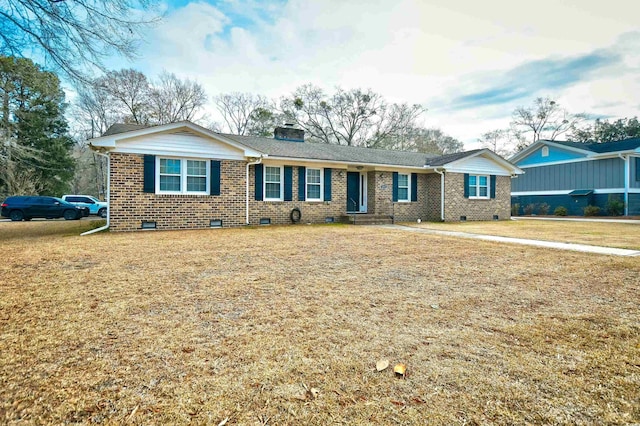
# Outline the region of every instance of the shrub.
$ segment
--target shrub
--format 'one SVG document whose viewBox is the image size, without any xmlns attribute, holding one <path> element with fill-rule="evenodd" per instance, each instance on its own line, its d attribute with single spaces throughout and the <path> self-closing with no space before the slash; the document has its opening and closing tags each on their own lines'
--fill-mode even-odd
<svg viewBox="0 0 640 426">
<path fill-rule="evenodd" d="M 516 204 L 512 204 L 511 209 L 511 215 L 514 216 L 518 216 L 519 214 L 520 208 L 520 204 L 518 203 L 514 203 Z"/>
<path fill-rule="evenodd" d="M 624 212 L 624 202 L 616 195 L 610 193 L 608 200 L 606 204 L 605 209 L 608 215 L 613 216 L 621 216 Z"/>
<path fill-rule="evenodd" d="M 558 206 L 554 211 L 554 215 L 559 216 L 567 216 L 568 213 L 567 208 L 566 208 L 562 206 Z"/>
<path fill-rule="evenodd" d="M 538 214 L 541 215 L 548 215 L 550 207 L 550 205 L 546 203 L 543 203 L 538 206 Z"/>
<path fill-rule="evenodd" d="M 534 204 L 527 204 L 523 209 L 524 214 L 527 215 L 532 215 L 536 207 L 536 205 Z"/>
<path fill-rule="evenodd" d="M 591 205 L 589 205 L 584 208 L 584 215 L 587 216 L 595 216 L 599 214 L 600 212 L 600 207 Z"/>
</svg>

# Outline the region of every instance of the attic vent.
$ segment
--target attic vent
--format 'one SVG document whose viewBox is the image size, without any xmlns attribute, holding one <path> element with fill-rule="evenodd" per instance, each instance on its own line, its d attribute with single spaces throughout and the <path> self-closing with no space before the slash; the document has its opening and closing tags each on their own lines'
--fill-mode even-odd
<svg viewBox="0 0 640 426">
<path fill-rule="evenodd" d="M 190 131 L 186 130 L 182 130 L 180 131 L 172 132 L 171 134 L 183 136 L 187 136 L 194 137 L 198 135 L 196 135 Z"/>
</svg>

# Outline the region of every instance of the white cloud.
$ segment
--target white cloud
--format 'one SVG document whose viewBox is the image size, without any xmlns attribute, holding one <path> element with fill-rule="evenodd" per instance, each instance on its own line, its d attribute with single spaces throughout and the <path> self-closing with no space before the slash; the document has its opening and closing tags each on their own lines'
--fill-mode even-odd
<svg viewBox="0 0 640 426">
<path fill-rule="evenodd" d="M 640 3 L 617 0 L 606 2 L 592 0 L 572 1 L 541 0 L 531 3 L 497 0 L 452 2 L 448 0 L 295 0 L 277 3 L 229 0 L 214 5 L 201 1 L 168 11 L 167 19 L 149 34 L 149 42 L 141 60 L 132 65 L 153 77 L 164 69 L 201 82 L 210 96 L 233 91 L 252 92 L 278 98 L 308 81 L 330 90 L 335 86 L 370 88 L 394 102 L 420 103 L 430 109 L 425 119 L 427 124 L 440 127 L 446 132 L 466 142 L 469 149 L 480 134 L 508 124 L 514 102 L 463 111 L 445 111 L 441 104 L 448 99 L 480 92 L 500 83 L 494 77 L 536 60 L 575 57 L 611 47 L 622 59 L 621 64 L 604 70 L 608 74 L 590 77 L 558 91 L 543 87 L 532 91 L 531 97 L 553 95 L 571 111 L 620 116 L 635 116 L 638 104 L 631 95 L 640 89 L 637 70 L 640 63 L 637 33 L 620 38 L 622 34 L 639 30 L 637 19 Z"/>
</svg>

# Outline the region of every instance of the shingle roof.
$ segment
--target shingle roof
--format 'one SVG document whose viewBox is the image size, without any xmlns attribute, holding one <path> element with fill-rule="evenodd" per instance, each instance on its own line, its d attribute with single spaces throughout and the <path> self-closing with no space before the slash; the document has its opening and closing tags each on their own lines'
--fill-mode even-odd
<svg viewBox="0 0 640 426">
<path fill-rule="evenodd" d="M 220 134 L 220 136 L 262 153 L 275 157 L 345 162 L 352 163 L 373 164 L 412 167 L 441 166 L 476 153 L 481 150 L 475 150 L 441 156 L 423 153 L 337 145 L 317 143 L 284 141 L 265 137 L 243 136 L 228 134 Z M 102 136 L 113 135 L 143 129 L 149 127 L 142 125 L 115 123 Z"/>
<path fill-rule="evenodd" d="M 428 159 L 427 165 L 432 166 L 441 166 L 458 160 L 474 154 L 482 150 L 481 149 L 477 149 L 469 151 L 438 156 L 434 158 Z"/>
<path fill-rule="evenodd" d="M 600 143 L 585 143 L 561 141 L 551 141 L 554 143 L 597 153 L 605 153 L 632 150 L 637 149 L 640 145 L 640 138 L 632 138 L 619 141 Z"/>
<path fill-rule="evenodd" d="M 105 132 L 102 136 L 107 136 L 111 135 L 116 134 L 143 129 L 149 127 L 144 125 L 134 124 L 115 123 L 110 126 Z"/>
<path fill-rule="evenodd" d="M 432 158 L 437 157 L 436 155 L 423 153 L 387 150 L 316 143 L 283 141 L 269 138 L 249 136 L 243 136 L 223 134 L 223 136 L 258 151 L 263 152 L 268 155 L 278 157 L 335 161 L 369 164 L 383 164 L 414 167 L 423 167 Z"/>
</svg>

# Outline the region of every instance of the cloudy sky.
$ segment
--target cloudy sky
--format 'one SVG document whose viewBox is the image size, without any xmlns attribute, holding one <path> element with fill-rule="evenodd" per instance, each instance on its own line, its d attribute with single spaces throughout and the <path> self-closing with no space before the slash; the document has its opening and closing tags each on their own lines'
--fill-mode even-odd
<svg viewBox="0 0 640 426">
<path fill-rule="evenodd" d="M 428 108 L 423 125 L 439 128 L 464 142 L 467 149 L 475 148 L 482 133 L 507 126 L 514 107 L 530 105 L 537 96 L 549 96 L 572 112 L 613 119 L 640 115 L 640 2 L 633 0 L 539 0 L 532 2 L 505 0 L 216 0 L 204 1 L 171 0 L 163 4 L 164 21 L 148 31 L 138 60 L 131 62 L 114 60 L 112 68 L 134 67 L 153 78 L 164 70 L 201 82 L 210 96 L 234 91 L 249 92 L 279 98 L 305 83 L 312 83 L 330 91 L 335 87 L 371 89 L 393 102 L 418 103 Z"/>
</svg>

